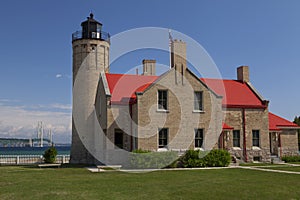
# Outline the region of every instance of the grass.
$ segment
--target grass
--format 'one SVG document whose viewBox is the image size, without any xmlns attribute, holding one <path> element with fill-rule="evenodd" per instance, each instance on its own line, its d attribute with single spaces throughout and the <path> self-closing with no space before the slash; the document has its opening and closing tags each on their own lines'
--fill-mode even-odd
<svg viewBox="0 0 300 200">
<path fill-rule="evenodd" d="M 272 166 L 275 164 L 267 163 L 242 163 L 238 165 L 243 166 L 250 166 L 248 167 L 257 166 Z"/>
<path fill-rule="evenodd" d="M 11 199 L 106 199 L 141 199 L 145 200 L 150 199 L 298 199 L 300 195 L 300 175 L 286 174 L 240 169 L 197 170 L 189 171 L 159 171 L 147 173 L 126 173 L 118 172 L 92 173 L 83 168 L 49 168 L 41 169 L 33 167 L 7 166 L 2 166 L 0 169 L 0 200 Z"/>
</svg>

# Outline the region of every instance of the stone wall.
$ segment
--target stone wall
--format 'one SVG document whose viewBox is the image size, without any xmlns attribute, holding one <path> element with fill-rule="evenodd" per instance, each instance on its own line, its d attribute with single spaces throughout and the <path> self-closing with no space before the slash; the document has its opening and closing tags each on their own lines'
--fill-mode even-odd
<svg viewBox="0 0 300 200">
<path fill-rule="evenodd" d="M 281 147 L 280 152 L 282 156 L 286 156 L 299 155 L 298 144 L 298 139 L 297 130 L 290 130 L 286 129 L 288 130 L 282 130 L 282 132 L 280 134 Z"/>
<path fill-rule="evenodd" d="M 270 162 L 270 151 L 269 132 L 269 128 L 268 109 L 245 109 L 245 126 L 246 134 L 245 132 L 246 140 L 247 161 L 253 161 L 255 157 L 260 157 L 261 161 L 266 162 Z M 240 130 L 240 147 L 233 147 L 233 131 L 229 132 L 225 145 L 231 154 L 244 160 L 245 160 L 243 152 L 244 141 L 243 124 L 243 109 L 235 108 L 228 108 L 224 111 L 225 115 L 225 123 L 234 128 L 234 130 Z M 259 130 L 260 136 L 260 142 L 259 147 L 253 147 L 252 144 L 253 143 L 252 138 L 252 130 Z"/>
</svg>

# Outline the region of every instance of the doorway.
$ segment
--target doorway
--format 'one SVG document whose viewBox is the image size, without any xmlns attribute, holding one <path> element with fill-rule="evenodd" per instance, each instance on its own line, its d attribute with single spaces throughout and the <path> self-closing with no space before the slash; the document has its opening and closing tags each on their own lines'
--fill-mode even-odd
<svg viewBox="0 0 300 200">
<path fill-rule="evenodd" d="M 271 155 L 276 156 L 278 156 L 278 152 L 279 142 L 278 133 L 276 132 L 271 132 L 269 136 L 270 138 L 270 151 Z"/>
</svg>

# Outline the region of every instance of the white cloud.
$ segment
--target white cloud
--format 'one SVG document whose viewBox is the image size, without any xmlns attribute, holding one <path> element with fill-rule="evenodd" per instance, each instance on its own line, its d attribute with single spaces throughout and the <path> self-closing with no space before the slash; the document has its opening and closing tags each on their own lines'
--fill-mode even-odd
<svg viewBox="0 0 300 200">
<path fill-rule="evenodd" d="M 57 104 L 59 103 L 50 105 L 52 108 L 56 108 L 66 110 L 71 110 L 72 109 L 72 105 L 68 104 Z"/>
<path fill-rule="evenodd" d="M 61 73 L 55 75 L 56 78 L 65 78 L 70 79 L 73 77 L 71 75 L 67 74 L 59 74 Z"/>
<path fill-rule="evenodd" d="M 44 125 L 46 133 L 51 128 L 53 133 L 54 141 L 57 142 L 70 142 L 71 134 L 71 128 L 70 124 L 71 122 L 71 118 L 70 105 L 56 104 L 50 105 L 49 109 L 53 108 L 57 108 L 64 109 L 61 111 L 48 111 L 39 110 L 39 108 L 44 108 L 48 106 L 42 105 L 36 106 L 34 110 L 30 110 L 26 109 L 26 106 L 17 106 L 5 105 L 1 104 L 0 107 L 1 112 L 0 119 L 0 137 L 8 137 L 27 138 L 31 138 L 36 136 L 36 130 L 38 121 L 42 121 Z M 29 108 L 32 109 L 32 107 Z"/>
</svg>

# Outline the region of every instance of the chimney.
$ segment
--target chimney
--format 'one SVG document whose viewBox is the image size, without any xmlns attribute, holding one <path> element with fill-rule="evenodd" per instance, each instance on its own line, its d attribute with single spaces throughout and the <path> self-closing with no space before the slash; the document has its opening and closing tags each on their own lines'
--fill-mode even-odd
<svg viewBox="0 0 300 200">
<path fill-rule="evenodd" d="M 142 75 L 149 76 L 155 76 L 156 74 L 156 60 L 146 60 L 145 58 L 142 62 L 143 64 L 143 71 Z"/>
<path fill-rule="evenodd" d="M 186 43 L 180 40 L 176 40 L 176 39 L 171 41 L 171 68 L 175 67 L 175 68 L 179 73 L 184 74 L 185 69 L 187 68 L 186 53 Z"/>
<path fill-rule="evenodd" d="M 241 66 L 237 68 L 237 80 L 239 81 L 246 82 L 250 82 L 249 75 L 249 67 L 247 66 Z"/>
</svg>

